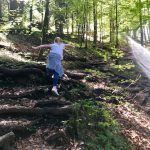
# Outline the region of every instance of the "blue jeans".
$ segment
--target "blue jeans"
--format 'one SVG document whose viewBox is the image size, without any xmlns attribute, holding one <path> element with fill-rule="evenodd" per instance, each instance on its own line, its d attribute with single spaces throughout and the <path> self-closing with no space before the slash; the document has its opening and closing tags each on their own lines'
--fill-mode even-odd
<svg viewBox="0 0 150 150">
<path fill-rule="evenodd" d="M 47 80 L 49 85 L 57 86 L 59 78 L 59 74 L 54 70 L 50 69 L 47 69 Z M 54 77 L 52 80 L 52 75 L 54 75 Z M 50 87 L 49 86 L 49 88 L 50 88 Z"/>
<path fill-rule="evenodd" d="M 54 75 L 53 82 L 53 86 L 57 86 L 59 78 L 59 74 L 54 70 Z"/>
</svg>

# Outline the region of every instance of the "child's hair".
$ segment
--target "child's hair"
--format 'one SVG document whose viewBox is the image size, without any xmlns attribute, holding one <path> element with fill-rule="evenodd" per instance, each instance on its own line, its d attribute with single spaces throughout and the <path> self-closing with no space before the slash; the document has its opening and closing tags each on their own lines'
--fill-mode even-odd
<svg viewBox="0 0 150 150">
<path fill-rule="evenodd" d="M 62 39 L 60 37 L 56 37 L 54 40 L 54 43 L 62 43 Z"/>
</svg>

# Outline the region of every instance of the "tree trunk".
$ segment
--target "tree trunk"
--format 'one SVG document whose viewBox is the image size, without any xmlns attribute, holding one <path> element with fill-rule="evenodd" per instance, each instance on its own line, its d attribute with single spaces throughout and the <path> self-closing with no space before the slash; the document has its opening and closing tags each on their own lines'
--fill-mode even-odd
<svg viewBox="0 0 150 150">
<path fill-rule="evenodd" d="M 96 0 L 93 0 L 93 13 L 94 27 L 94 38 L 93 42 L 94 46 L 96 46 L 97 40 L 97 4 Z"/>
<path fill-rule="evenodd" d="M 101 14 L 100 18 L 101 16 L 100 21 L 100 43 L 104 42 L 102 40 L 102 32 L 103 24 L 102 26 L 103 22 L 103 11 L 102 2 L 100 8 Z"/>
<path fill-rule="evenodd" d="M 47 36 L 49 24 L 49 0 L 46 0 L 45 9 L 45 14 L 43 26 L 42 31 L 42 44 L 46 43 L 47 41 Z M 44 51 L 42 48 L 39 53 L 38 59 L 41 59 L 42 56 Z"/>
<path fill-rule="evenodd" d="M 118 27 L 119 29 L 118 22 L 118 0 L 115 0 L 115 4 L 116 18 L 116 42 L 115 46 L 117 49 L 118 45 Z"/>
<path fill-rule="evenodd" d="M 24 1 L 20 1 L 19 8 L 20 10 L 20 14 L 23 14 L 24 8 Z"/>
<path fill-rule="evenodd" d="M 12 132 L 11 132 L 9 133 L 8 133 L 0 137 L 0 149 L 3 150 L 12 150 L 14 149 L 10 146 L 16 142 L 14 142 L 15 136 L 16 135 Z"/>
<path fill-rule="evenodd" d="M 72 34 L 74 34 L 74 16 L 73 11 L 71 16 L 72 20 L 72 26 L 71 24 L 72 30 Z"/>
<path fill-rule="evenodd" d="M 87 3 L 85 0 L 85 3 L 83 7 L 83 18 L 82 22 L 83 20 L 82 27 L 82 32 L 81 41 L 81 45 L 82 47 L 82 43 L 86 42 L 85 41 L 85 32 L 87 21 L 87 12 L 86 14 L 87 10 L 86 7 Z"/>
<path fill-rule="evenodd" d="M 2 0 L 0 2 L 0 21 L 2 21 Z"/>
<path fill-rule="evenodd" d="M 58 35 L 61 36 L 63 35 L 63 31 L 65 19 L 65 15 L 64 17 L 63 13 L 58 13 L 60 14 L 56 14 L 55 17 L 55 28 Z M 55 4 L 57 7 L 63 9 L 61 8 L 65 7 L 66 4 L 65 4 L 64 0 L 55 0 Z"/>
<path fill-rule="evenodd" d="M 150 20 L 148 20 L 148 41 L 150 44 Z M 148 16 L 150 16 L 149 1 L 150 0 L 147 0 L 147 6 Z"/>
<path fill-rule="evenodd" d="M 113 36 L 112 38 L 113 34 L 113 30 L 112 32 L 113 28 L 113 24 L 112 11 L 112 7 L 110 5 L 110 12 L 109 16 L 110 24 L 110 43 L 113 43 Z"/>
<path fill-rule="evenodd" d="M 68 11 L 69 7 L 68 9 L 68 4 L 66 4 L 66 16 L 65 17 L 66 21 L 65 19 L 67 30 L 67 35 L 69 35 L 69 20 L 68 13 L 69 15 Z"/>
<path fill-rule="evenodd" d="M 78 43 L 80 42 L 80 26 L 81 26 L 79 22 L 78 16 L 79 12 L 79 11 L 78 9 L 76 13 L 77 15 L 77 31 Z"/>
<path fill-rule="evenodd" d="M 142 8 L 141 4 L 142 6 L 141 0 L 139 0 L 139 15 L 140 29 L 140 36 L 141 34 L 140 40 L 142 47 L 144 43 L 143 38 L 143 23 L 142 12 Z"/>
<path fill-rule="evenodd" d="M 17 1 L 15 0 L 9 0 L 9 21 L 13 21 L 15 18 L 15 16 L 16 12 L 15 12 L 17 8 Z"/>
<path fill-rule="evenodd" d="M 133 32 L 133 38 L 136 39 L 137 39 L 137 29 L 134 29 Z"/>
<path fill-rule="evenodd" d="M 84 37 L 85 35 L 85 48 L 89 47 L 88 46 L 88 36 L 87 38 L 89 31 L 89 29 L 88 25 L 89 27 L 88 20 L 88 15 L 90 15 L 86 13 L 88 10 L 89 5 L 89 1 L 87 0 L 85 2 L 85 7 L 84 5 L 85 9 L 85 32 L 84 30 L 85 34 Z"/>
<path fill-rule="evenodd" d="M 29 31 L 29 35 L 31 33 L 32 29 L 32 24 L 33 12 L 33 2 L 30 7 L 30 20 Z"/>
</svg>

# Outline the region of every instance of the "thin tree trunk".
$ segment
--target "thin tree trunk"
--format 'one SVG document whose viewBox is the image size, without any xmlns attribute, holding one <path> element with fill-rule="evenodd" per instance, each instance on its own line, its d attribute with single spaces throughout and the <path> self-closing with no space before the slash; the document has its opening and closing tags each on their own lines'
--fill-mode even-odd
<svg viewBox="0 0 150 150">
<path fill-rule="evenodd" d="M 33 2 L 30 7 L 30 20 L 29 31 L 29 35 L 32 31 L 32 24 L 33 12 Z"/>
<path fill-rule="evenodd" d="M 74 34 L 74 16 L 73 11 L 71 16 L 72 20 L 72 26 L 71 24 L 72 30 L 72 34 Z"/>
<path fill-rule="evenodd" d="M 116 9 L 116 42 L 115 46 L 117 49 L 118 45 L 118 27 L 119 29 L 118 22 L 118 0 L 115 0 L 115 6 L 116 4 L 115 8 L 116 7 L 115 11 Z"/>
<path fill-rule="evenodd" d="M 83 10 L 83 17 L 82 30 L 81 43 L 81 48 L 82 46 L 82 45 L 85 41 L 85 33 L 86 21 L 87 23 L 86 18 L 86 8 L 84 3 Z"/>
<path fill-rule="evenodd" d="M 19 8 L 20 10 L 20 14 L 23 14 L 24 8 L 24 1 L 20 1 Z"/>
<path fill-rule="evenodd" d="M 110 6 L 111 7 L 110 10 L 110 19 L 109 17 L 110 23 L 110 43 L 112 43 L 112 21 L 113 23 L 112 14 L 112 7 Z"/>
<path fill-rule="evenodd" d="M 85 26 L 85 31 L 86 29 L 85 34 L 85 48 L 87 48 L 88 44 L 87 37 L 88 31 L 89 33 L 88 28 L 88 16 L 89 15 L 85 14 L 85 21 L 86 19 L 85 23 L 86 21 Z M 86 0 L 85 12 L 87 12 L 88 4 L 89 4 L 88 0 Z M 87 7 L 86 8 L 86 6 L 87 6 Z"/>
<path fill-rule="evenodd" d="M 69 23 L 68 10 L 68 4 L 66 4 L 66 21 L 67 31 L 67 35 L 69 35 Z"/>
<path fill-rule="evenodd" d="M 103 19 L 103 13 L 102 2 L 101 4 L 101 8 L 100 6 L 101 10 L 101 14 L 100 25 L 100 43 L 102 43 L 102 31 L 103 25 L 102 27 Z"/>
<path fill-rule="evenodd" d="M 2 19 L 2 0 L 0 2 L 0 22 Z"/>
<path fill-rule="evenodd" d="M 136 39 L 137 39 L 137 29 L 134 29 L 133 32 L 133 38 Z"/>
<path fill-rule="evenodd" d="M 141 0 L 139 0 L 139 15 L 140 29 L 141 38 L 140 40 L 142 47 L 144 43 L 143 40 L 143 24 L 142 11 L 141 4 Z"/>
<path fill-rule="evenodd" d="M 93 0 L 93 13 L 94 27 L 94 41 L 93 42 L 94 46 L 96 46 L 97 40 L 97 4 L 96 0 Z"/>
<path fill-rule="evenodd" d="M 60 14 L 56 14 L 55 17 L 55 27 L 56 31 L 59 36 L 63 35 L 63 31 L 65 19 L 65 17 L 61 12 Z M 62 8 L 66 6 L 63 4 L 65 4 L 64 0 L 55 0 L 55 4 L 58 8 L 62 9 Z"/>
<path fill-rule="evenodd" d="M 13 21 L 15 18 L 15 16 L 14 15 L 17 8 L 17 1 L 15 0 L 9 0 L 9 8 L 8 6 L 9 10 L 9 21 Z"/>
<path fill-rule="evenodd" d="M 47 40 L 47 36 L 49 24 L 49 0 L 46 0 L 45 9 L 45 14 L 43 26 L 42 31 L 42 44 L 46 42 Z M 42 56 L 44 51 L 42 48 L 39 53 L 38 59 L 41 59 Z"/>
<path fill-rule="evenodd" d="M 150 44 L 150 20 L 148 20 L 148 41 Z M 147 0 L 147 6 L 148 16 L 150 16 L 149 1 L 150 0 Z"/>
</svg>

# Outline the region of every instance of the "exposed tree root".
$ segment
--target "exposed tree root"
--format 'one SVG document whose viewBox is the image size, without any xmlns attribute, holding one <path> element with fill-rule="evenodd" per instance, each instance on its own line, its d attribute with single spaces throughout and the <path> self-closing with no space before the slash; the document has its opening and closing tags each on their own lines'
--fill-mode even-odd
<svg viewBox="0 0 150 150">
<path fill-rule="evenodd" d="M 24 77 L 28 76 L 32 74 L 39 76 L 43 76 L 41 77 L 45 76 L 45 73 L 43 72 L 39 69 L 35 68 L 31 68 L 17 69 L 9 69 L 0 67 L 0 71 L 1 77 L 3 75 L 5 77 L 12 77 L 16 78 L 20 77 Z"/>
<path fill-rule="evenodd" d="M 14 144 L 15 134 L 13 132 L 9 132 L 11 133 L 8 133 L 0 137 L 0 149 L 3 150 L 14 150 L 13 146 L 11 145 Z"/>
<path fill-rule="evenodd" d="M 37 119 L 33 121 L 18 121 L 20 120 L 13 121 L 15 120 L 9 121 L 4 121 L 7 123 L 2 124 L 1 122 L 0 129 L 0 134 L 13 131 L 15 133 L 24 133 L 32 129 L 34 125 L 36 125 L 40 119 Z"/>
<path fill-rule="evenodd" d="M 82 79 L 87 75 L 84 73 L 78 73 L 70 72 L 68 69 L 67 71 L 66 69 L 65 74 L 67 74 L 68 77 L 75 79 Z"/>
<path fill-rule="evenodd" d="M 39 98 L 46 95 L 46 91 L 41 87 L 39 88 L 37 88 L 28 92 L 18 94 L 14 95 L 16 94 L 8 94 L 0 95 L 0 98 L 3 99 L 13 99 L 28 98 L 35 98 L 33 99 Z"/>
<path fill-rule="evenodd" d="M 37 115 L 37 116 L 49 114 L 52 115 L 56 116 L 60 115 L 58 116 L 66 115 L 70 114 L 73 110 L 73 106 L 71 105 L 67 105 L 63 107 L 56 107 L 58 108 L 54 107 L 48 108 L 49 107 L 41 108 L 30 108 L 22 106 L 16 106 L 6 107 L 4 106 L 0 108 L 0 115 L 10 114 L 25 115 Z"/>
<path fill-rule="evenodd" d="M 33 106 L 36 107 L 44 107 L 48 106 L 46 107 L 51 106 L 49 107 L 58 106 L 62 107 L 60 106 L 70 105 L 71 103 L 72 102 L 61 100 L 46 100 L 44 101 L 39 101 Z"/>
</svg>

